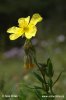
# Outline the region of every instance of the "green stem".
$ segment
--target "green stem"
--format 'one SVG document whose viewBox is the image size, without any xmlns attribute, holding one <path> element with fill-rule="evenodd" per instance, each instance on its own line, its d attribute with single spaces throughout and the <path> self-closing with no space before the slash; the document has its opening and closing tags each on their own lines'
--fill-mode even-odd
<svg viewBox="0 0 66 100">
<path fill-rule="evenodd" d="M 48 96 L 47 86 L 46 79 L 45 80 L 45 75 L 43 74 L 39 65 L 37 62 L 36 58 L 34 58 L 34 61 L 37 66 L 39 69 L 43 77 L 44 83 L 46 88 L 46 92 Z M 44 91 L 45 91 L 45 90 L 44 89 Z M 47 100 L 48 100 L 48 99 L 47 98 Z"/>
</svg>

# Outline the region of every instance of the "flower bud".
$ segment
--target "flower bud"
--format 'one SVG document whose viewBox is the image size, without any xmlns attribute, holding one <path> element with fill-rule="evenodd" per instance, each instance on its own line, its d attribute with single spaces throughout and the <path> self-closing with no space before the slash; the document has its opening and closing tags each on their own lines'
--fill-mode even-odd
<svg viewBox="0 0 66 100">
<path fill-rule="evenodd" d="M 32 63 L 32 58 L 28 55 L 26 55 L 24 61 L 24 67 L 27 69 L 33 68 L 34 66 L 33 61 Z"/>
</svg>

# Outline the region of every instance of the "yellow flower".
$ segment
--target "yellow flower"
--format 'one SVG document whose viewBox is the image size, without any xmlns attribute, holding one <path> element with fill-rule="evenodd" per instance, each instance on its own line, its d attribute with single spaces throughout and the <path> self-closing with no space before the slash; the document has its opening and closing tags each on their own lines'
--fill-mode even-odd
<svg viewBox="0 0 66 100">
<path fill-rule="evenodd" d="M 42 17 L 37 13 L 33 15 L 30 21 L 30 16 L 29 16 L 25 18 L 19 18 L 18 21 L 18 27 L 13 26 L 13 27 L 10 28 L 6 31 L 9 33 L 13 33 L 9 36 L 10 40 L 14 40 L 20 37 L 20 36 L 24 36 L 28 39 L 30 39 L 36 35 L 37 29 L 36 24 L 41 21 L 42 21 Z"/>
</svg>

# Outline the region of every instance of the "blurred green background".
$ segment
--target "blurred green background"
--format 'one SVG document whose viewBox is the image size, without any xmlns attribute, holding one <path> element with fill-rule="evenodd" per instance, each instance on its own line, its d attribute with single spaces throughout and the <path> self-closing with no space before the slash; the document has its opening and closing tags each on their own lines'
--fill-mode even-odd
<svg viewBox="0 0 66 100">
<path fill-rule="evenodd" d="M 32 39 L 32 41 L 36 48 L 37 54 L 37 58 L 39 62 L 46 62 L 47 58 L 50 57 L 52 61 L 54 67 L 55 73 L 53 80 L 55 80 L 59 73 L 63 70 L 63 73 L 60 79 L 57 83 L 54 88 L 55 93 L 61 95 L 66 95 L 66 0 L 0 0 L 0 82 L 1 80 L 0 85 L 1 91 L 4 91 L 4 93 L 11 93 L 18 94 L 18 92 L 20 89 L 18 83 L 23 83 L 23 82 L 31 85 L 36 84 L 38 84 L 37 83 L 31 72 L 27 73 L 25 74 L 27 75 L 23 75 L 24 71 L 24 62 L 23 57 L 24 59 L 24 54 L 23 45 L 25 41 L 25 38 L 20 38 L 14 41 L 10 41 L 9 38 L 9 33 L 8 35 L 6 31 L 9 27 L 13 26 L 17 26 L 18 24 L 17 22 L 18 18 L 23 17 L 27 17 L 28 15 L 32 16 L 35 13 L 41 13 L 39 14 L 43 17 L 43 21 L 37 25 L 38 29 L 38 31 L 36 37 Z M 24 87 L 24 90 L 28 96 L 27 100 L 35 100 L 34 95 L 33 93 L 28 93 Z M 66 96 L 65 98 L 59 98 L 59 100 L 66 100 Z M 4 83 L 4 89 L 1 85 Z M 7 99 L 10 100 L 14 100 L 12 97 L 11 99 Z M 3 82 L 2 82 L 4 79 L 5 83 Z M 34 70 L 36 70 L 35 68 Z"/>
</svg>

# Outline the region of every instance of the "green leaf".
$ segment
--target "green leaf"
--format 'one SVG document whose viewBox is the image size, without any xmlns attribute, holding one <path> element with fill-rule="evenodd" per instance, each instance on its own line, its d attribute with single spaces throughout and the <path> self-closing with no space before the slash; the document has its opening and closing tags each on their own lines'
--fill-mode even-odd
<svg viewBox="0 0 66 100">
<path fill-rule="evenodd" d="M 35 72 L 33 72 L 35 76 L 39 81 L 43 83 L 44 82 L 41 76 Z"/>
<path fill-rule="evenodd" d="M 36 89 L 34 88 L 38 89 L 42 89 L 42 87 L 38 86 L 34 86 L 32 87 L 31 85 L 31 87 L 25 84 L 24 85 L 25 87 L 31 89 Z"/>
<path fill-rule="evenodd" d="M 35 88 L 35 92 L 38 98 L 38 100 L 42 100 L 42 94 L 39 90 Z"/>
<path fill-rule="evenodd" d="M 53 75 L 54 73 L 52 64 L 50 59 L 50 57 L 47 61 L 46 74 L 48 77 L 53 77 Z"/>
<path fill-rule="evenodd" d="M 42 87 L 36 86 L 33 87 L 37 89 L 42 89 Z"/>
<path fill-rule="evenodd" d="M 54 87 L 55 84 L 59 79 L 62 73 L 61 71 L 57 78 L 53 84 Z"/>
</svg>

